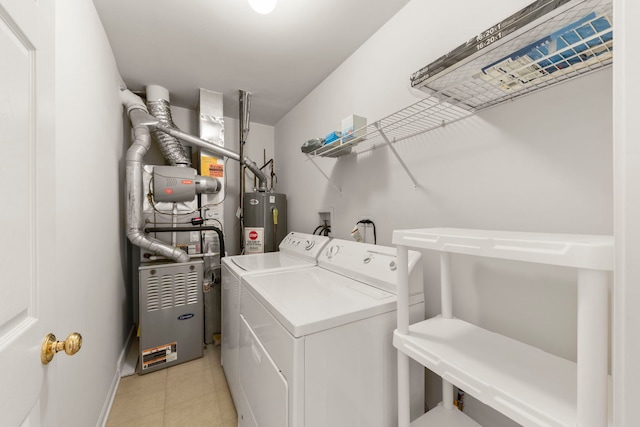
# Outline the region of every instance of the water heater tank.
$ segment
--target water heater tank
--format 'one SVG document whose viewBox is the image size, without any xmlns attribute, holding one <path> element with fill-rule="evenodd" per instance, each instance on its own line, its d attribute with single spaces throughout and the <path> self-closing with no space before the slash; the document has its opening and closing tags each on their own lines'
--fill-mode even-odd
<svg viewBox="0 0 640 427">
<path fill-rule="evenodd" d="M 279 243 L 283 240 L 287 233 L 287 208 L 286 195 L 280 193 L 258 192 L 253 192 L 244 194 L 244 211 L 243 215 L 244 219 L 244 254 L 256 253 L 273 252 L 278 250 Z"/>
</svg>

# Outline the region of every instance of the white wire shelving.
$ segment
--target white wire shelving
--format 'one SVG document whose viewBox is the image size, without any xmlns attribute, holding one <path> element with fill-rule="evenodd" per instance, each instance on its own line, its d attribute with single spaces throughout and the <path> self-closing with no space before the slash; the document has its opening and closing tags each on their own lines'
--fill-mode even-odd
<svg viewBox="0 0 640 427">
<path fill-rule="evenodd" d="M 501 32 L 499 25 L 492 27 L 493 31 L 484 32 L 468 42 L 477 52 L 437 73 L 414 73 L 412 85 L 425 93 L 425 98 L 366 126 L 356 131 L 361 137 L 339 139 L 308 154 L 309 158 L 320 157 L 340 157 L 351 154 L 358 154 L 384 143 L 390 147 L 417 187 L 417 182 L 393 147 L 395 143 L 430 131 L 466 118 L 486 109 L 571 79 L 611 66 L 613 62 L 613 33 L 611 0 L 571 0 L 540 18 L 508 34 Z"/>
</svg>

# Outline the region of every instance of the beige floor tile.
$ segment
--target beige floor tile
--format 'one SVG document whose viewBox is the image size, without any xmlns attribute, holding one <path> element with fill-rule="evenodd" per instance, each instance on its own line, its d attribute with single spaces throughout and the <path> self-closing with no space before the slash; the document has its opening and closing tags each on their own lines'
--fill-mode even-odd
<svg viewBox="0 0 640 427">
<path fill-rule="evenodd" d="M 205 371 L 210 374 L 211 372 L 211 367 L 207 357 L 203 357 L 197 359 L 174 366 L 167 369 L 167 379 L 170 383 L 172 380 L 184 378 L 185 376 L 196 375 L 202 375 Z"/>
<path fill-rule="evenodd" d="M 124 395 L 117 394 L 111 409 L 109 417 L 109 421 L 116 425 L 136 419 L 164 410 L 165 400 L 165 388 L 161 387 L 138 393 L 128 393 Z"/>
<path fill-rule="evenodd" d="M 220 411 L 222 420 L 225 422 L 237 422 L 237 412 L 230 394 L 228 391 L 217 391 L 217 401 Z"/>
<path fill-rule="evenodd" d="M 237 427 L 237 416 L 220 361 L 220 347 L 209 345 L 205 350 L 202 358 L 143 375 L 133 375 L 121 379 L 107 423 L 108 427 L 182 426 Z"/>
<path fill-rule="evenodd" d="M 204 395 L 213 395 L 215 398 L 216 390 L 211 372 L 207 370 L 202 371 L 197 371 L 190 374 L 172 378 L 170 377 L 167 382 L 166 395 L 166 406 L 171 407 Z"/>
<path fill-rule="evenodd" d="M 146 390 L 163 388 L 166 386 L 167 376 L 167 369 L 156 371 L 148 374 L 140 375 L 136 374 L 122 378 L 118 386 L 117 394 L 119 395 L 143 393 Z"/>
<path fill-rule="evenodd" d="M 107 424 L 107 427 L 113 426 L 114 427 L 164 427 L 164 410 L 161 410 L 148 415 L 144 416 L 140 418 L 136 418 L 116 425 L 111 423 L 111 418 Z"/>
<path fill-rule="evenodd" d="M 165 411 L 165 427 L 178 427 L 187 426 L 194 427 L 205 426 L 209 427 L 216 426 L 220 426 L 223 422 L 220 414 L 220 410 L 217 403 L 215 394 L 208 394 L 195 399 L 191 399 L 187 401 L 172 407 L 167 407 Z"/>
</svg>

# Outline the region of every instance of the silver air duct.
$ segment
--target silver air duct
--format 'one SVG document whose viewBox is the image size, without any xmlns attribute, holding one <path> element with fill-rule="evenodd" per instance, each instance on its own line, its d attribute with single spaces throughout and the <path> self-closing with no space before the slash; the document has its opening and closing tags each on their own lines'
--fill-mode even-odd
<svg viewBox="0 0 640 427">
<path fill-rule="evenodd" d="M 146 93 L 148 112 L 154 116 L 160 122 L 172 128 L 176 128 L 175 124 L 173 123 L 170 108 L 169 90 L 157 85 L 148 85 L 146 88 Z M 161 150 L 164 156 L 172 166 L 189 166 L 191 163 L 182 144 L 173 137 L 163 132 L 156 130 L 152 132 L 154 137 L 159 144 Z"/>
<path fill-rule="evenodd" d="M 188 254 L 181 250 L 158 240 L 146 236 L 143 230 L 144 226 L 142 218 L 143 203 L 142 172 L 142 161 L 150 146 L 151 138 L 148 126 L 154 125 L 158 120 L 148 114 L 147 108 L 139 97 L 127 90 L 122 90 L 121 95 L 121 100 L 133 125 L 134 139 L 131 146 L 128 150 L 126 156 L 126 218 L 127 236 L 132 244 L 177 262 L 188 262 L 190 258 Z"/>
<path fill-rule="evenodd" d="M 143 214 L 143 159 L 150 146 L 151 140 L 150 129 L 157 131 L 208 150 L 219 156 L 226 156 L 238 161 L 249 168 L 259 179 L 260 187 L 266 189 L 267 185 L 267 178 L 257 165 L 247 157 L 242 158 L 236 153 L 210 142 L 185 133 L 151 115 L 141 98 L 126 89 L 122 89 L 120 94 L 122 103 L 133 126 L 134 139 L 126 155 L 126 218 L 127 236 L 131 243 L 158 255 L 172 260 L 176 262 L 188 262 L 190 258 L 187 253 L 162 241 L 148 237 L 144 233 Z M 196 188 L 201 192 L 215 192 L 220 190 L 219 182 L 208 180 L 204 177 L 197 176 Z"/>
<path fill-rule="evenodd" d="M 217 155 L 228 157 L 239 162 L 248 168 L 251 172 L 255 174 L 259 181 L 259 187 L 261 191 L 265 191 L 267 187 L 267 177 L 251 159 L 245 156 L 241 159 L 239 154 L 223 147 L 181 131 L 160 122 L 157 122 L 151 125 L 157 129 L 183 141 L 199 147 L 207 149 Z"/>
</svg>

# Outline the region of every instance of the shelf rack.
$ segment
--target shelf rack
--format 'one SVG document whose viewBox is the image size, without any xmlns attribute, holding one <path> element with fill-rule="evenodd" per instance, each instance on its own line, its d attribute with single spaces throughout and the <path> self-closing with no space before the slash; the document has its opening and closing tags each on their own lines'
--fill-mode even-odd
<svg viewBox="0 0 640 427">
<path fill-rule="evenodd" d="M 524 426 L 602 427 L 608 425 L 608 271 L 614 270 L 613 236 L 551 234 L 436 228 L 415 230 L 395 230 L 392 241 L 398 248 L 399 281 L 398 298 L 398 327 L 394 334 L 393 342 L 398 351 L 399 407 L 399 427 L 427 427 L 445 425 L 452 427 L 471 426 L 472 420 L 452 406 L 454 385 Z M 578 352 L 577 363 L 550 354 L 531 346 L 455 318 L 452 312 L 451 253 L 564 266 L 578 269 Z M 438 250 L 441 258 L 441 315 L 415 324 L 409 324 L 406 256 L 409 248 Z M 443 377 L 443 401 L 433 415 L 430 411 L 413 423 L 409 424 L 409 357 Z M 438 422 L 444 415 L 452 418 L 446 425 Z"/>
<path fill-rule="evenodd" d="M 508 28 L 497 25 L 470 40 L 462 47 L 476 49 L 473 54 L 434 74 L 416 72 L 413 77 L 413 86 L 425 93 L 426 98 L 356 131 L 361 138 L 339 139 L 308 154 L 309 158 L 320 157 L 339 157 L 354 153 L 359 153 L 383 145 L 391 148 L 416 187 L 417 182 L 393 147 L 395 143 L 464 119 L 478 112 L 533 92 L 610 66 L 613 60 L 612 0 L 539 0 L 533 4 L 555 3 L 560 5 L 540 18 L 507 34 Z M 366 147 L 358 152 L 353 149 L 360 145 Z"/>
</svg>

